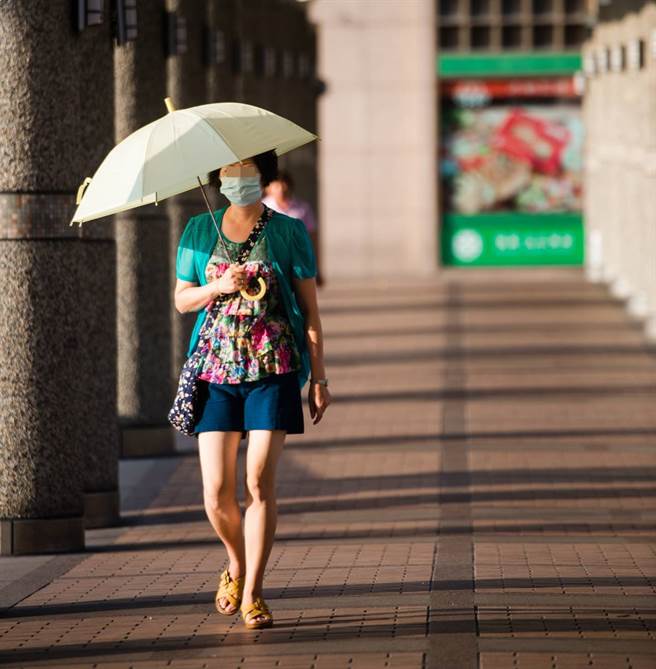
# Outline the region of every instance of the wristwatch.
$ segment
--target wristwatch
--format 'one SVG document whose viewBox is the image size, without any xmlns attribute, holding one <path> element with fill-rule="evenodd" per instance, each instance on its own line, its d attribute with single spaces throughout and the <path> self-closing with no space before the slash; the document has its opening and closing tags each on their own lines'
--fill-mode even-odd
<svg viewBox="0 0 656 669">
<path fill-rule="evenodd" d="M 326 378 L 322 379 L 310 379 L 310 382 L 325 386 L 326 388 L 328 385 L 328 380 L 329 379 Z"/>
</svg>

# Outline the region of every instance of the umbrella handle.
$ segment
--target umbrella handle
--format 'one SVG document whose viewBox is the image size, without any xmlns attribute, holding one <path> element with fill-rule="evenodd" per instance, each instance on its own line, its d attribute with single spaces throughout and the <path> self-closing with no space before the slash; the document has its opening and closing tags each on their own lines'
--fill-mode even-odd
<svg viewBox="0 0 656 669">
<path fill-rule="evenodd" d="M 247 288 L 241 288 L 240 293 L 245 299 L 252 300 L 259 300 L 265 295 L 266 291 L 266 284 L 262 277 L 257 277 L 258 282 L 260 287 L 258 292 L 252 294 L 248 293 Z"/>
<path fill-rule="evenodd" d="M 76 205 L 79 205 L 89 184 L 90 184 L 92 180 L 90 177 L 86 177 L 78 189 L 76 199 Z"/>
</svg>

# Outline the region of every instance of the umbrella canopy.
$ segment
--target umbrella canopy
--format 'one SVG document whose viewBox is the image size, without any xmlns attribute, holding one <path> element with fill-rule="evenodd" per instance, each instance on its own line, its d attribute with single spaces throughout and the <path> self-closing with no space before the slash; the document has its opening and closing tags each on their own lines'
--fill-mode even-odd
<svg viewBox="0 0 656 669">
<path fill-rule="evenodd" d="M 207 104 L 174 111 L 167 98 L 168 114 L 134 132 L 112 149 L 91 179 L 87 178 L 78 191 L 78 207 L 71 222 L 81 223 L 144 205 L 157 202 L 208 183 L 208 173 L 222 166 L 251 157 L 268 150 L 274 150 L 280 155 L 316 139 L 315 135 L 286 119 L 262 108 L 246 104 L 230 102 Z"/>
</svg>

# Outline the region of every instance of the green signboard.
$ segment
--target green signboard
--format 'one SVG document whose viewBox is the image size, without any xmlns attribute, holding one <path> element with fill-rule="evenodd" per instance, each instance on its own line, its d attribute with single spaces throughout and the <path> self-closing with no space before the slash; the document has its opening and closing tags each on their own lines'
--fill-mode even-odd
<svg viewBox="0 0 656 669">
<path fill-rule="evenodd" d="M 436 62 L 439 78 L 494 77 L 551 76 L 571 75 L 582 68 L 580 51 L 575 52 L 515 53 L 481 54 L 440 54 Z"/>
<path fill-rule="evenodd" d="M 509 212 L 494 212 L 474 215 L 446 214 L 443 219 L 441 241 L 442 261 L 445 265 L 462 266 L 580 265 L 583 261 L 584 243 L 582 220 L 580 213 L 551 213 L 545 214 Z"/>
</svg>

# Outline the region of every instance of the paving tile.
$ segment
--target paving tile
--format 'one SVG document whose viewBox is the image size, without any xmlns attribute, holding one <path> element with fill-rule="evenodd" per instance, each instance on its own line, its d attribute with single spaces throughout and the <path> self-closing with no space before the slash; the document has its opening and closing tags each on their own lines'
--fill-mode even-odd
<svg viewBox="0 0 656 669">
<path fill-rule="evenodd" d="M 653 609 L 645 610 L 635 609 L 629 605 L 625 608 L 541 607 L 524 606 L 506 607 L 479 607 L 477 611 L 478 628 L 480 637 L 510 637 L 516 639 L 544 637 L 573 638 L 577 639 L 610 638 L 624 641 L 633 639 L 637 640 L 652 641 L 656 640 L 656 613 Z"/>
<path fill-rule="evenodd" d="M 496 592 L 552 592 L 566 594 L 619 594 L 627 597 L 643 595 L 656 595 L 656 552 L 653 546 L 626 544 L 530 544 L 476 543 L 475 548 L 475 586 L 477 591 Z"/>
<path fill-rule="evenodd" d="M 653 394 L 638 394 L 631 396 L 626 395 L 619 397 L 600 396 L 572 402 L 572 398 L 544 398 L 537 402 L 526 399 L 513 399 L 472 400 L 467 403 L 466 412 L 466 419 L 472 434 L 493 432 L 508 433 L 526 432 L 537 433 L 559 433 L 564 431 L 589 429 L 602 430 L 629 430 L 637 428 L 656 430 L 656 413 L 653 409 L 655 400 Z"/>
<path fill-rule="evenodd" d="M 596 669 L 653 669 L 654 663 L 654 655 L 641 655 L 632 653 L 628 655 L 617 654 L 575 653 L 539 653 L 523 652 L 501 653 L 488 652 L 480 654 L 480 669 L 579 669 L 585 667 Z"/>
</svg>

